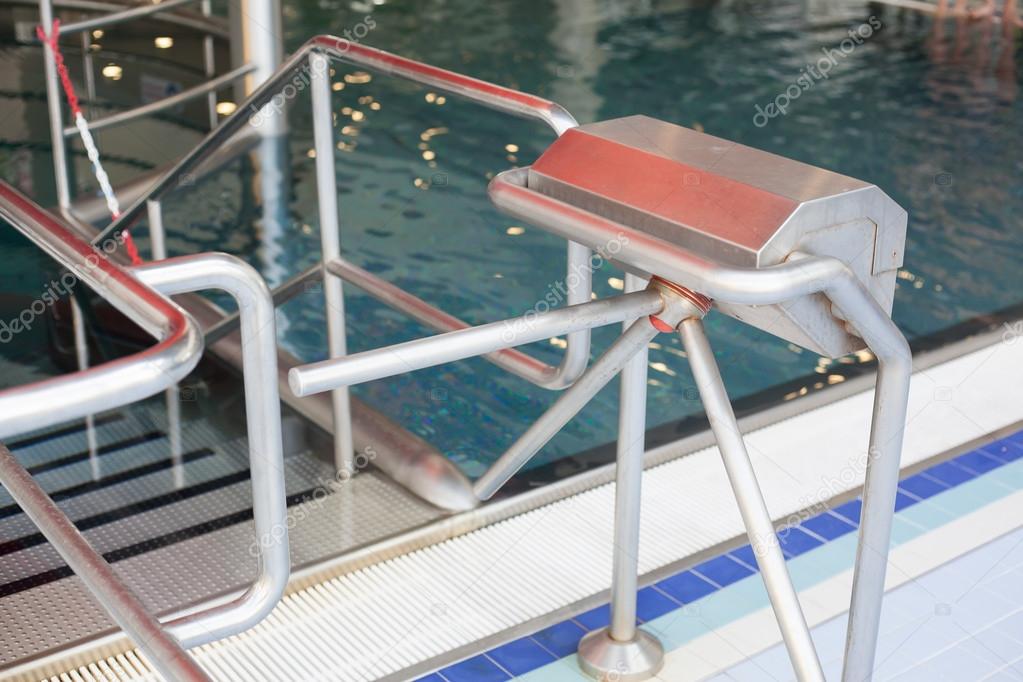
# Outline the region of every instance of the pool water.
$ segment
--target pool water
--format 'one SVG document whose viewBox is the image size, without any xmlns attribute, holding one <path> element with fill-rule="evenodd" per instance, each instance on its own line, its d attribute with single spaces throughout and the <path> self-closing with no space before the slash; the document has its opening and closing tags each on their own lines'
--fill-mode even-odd
<svg viewBox="0 0 1023 682">
<path fill-rule="evenodd" d="M 1023 212 L 1023 107 L 1018 98 L 1019 39 L 993 24 L 939 23 L 912 14 L 876 13 L 857 3 L 816 3 L 545 1 L 349 2 L 288 0 L 284 6 L 288 49 L 294 49 L 310 36 L 372 23 L 366 44 L 554 99 L 583 122 L 643 113 L 876 183 L 910 212 L 906 262 L 899 279 L 894 316 L 908 338 L 919 338 L 1021 302 L 1023 235 L 1017 219 Z M 349 259 L 473 324 L 523 314 L 564 277 L 564 242 L 494 211 L 484 192 L 493 173 L 532 161 L 552 138 L 542 127 L 340 64 L 336 66 L 337 162 L 343 249 Z M 259 180 L 238 163 L 165 205 L 172 253 L 217 248 L 243 254 L 277 282 L 315 262 L 318 244 L 308 96 L 291 102 L 287 198 L 273 219 L 261 218 Z M 470 476 L 479 475 L 557 396 L 474 359 L 356 387 L 355 393 L 448 453 Z M 706 321 L 728 389 L 738 399 L 802 378 L 807 389 L 843 380 L 842 367 L 871 360 L 867 354 L 830 362 L 716 313 Z M 702 411 L 678 339 L 662 334 L 650 347 L 649 424 L 669 424 Z M 364 350 L 429 334 L 428 330 L 348 287 L 349 351 Z M 535 466 L 615 439 L 618 388 L 612 383 L 530 465 Z M 322 293 L 315 286 L 282 308 L 279 319 L 284 345 L 310 362 L 325 357 Z M 786 104 L 786 113 L 766 120 L 754 116 L 818 61 L 864 24 L 877 28 Z M 622 273 L 607 265 L 593 276 L 599 297 L 620 291 Z M 526 348 L 549 363 L 560 360 L 561 339 Z M 606 348 L 620 329 L 594 331 L 594 355 Z"/>
</svg>

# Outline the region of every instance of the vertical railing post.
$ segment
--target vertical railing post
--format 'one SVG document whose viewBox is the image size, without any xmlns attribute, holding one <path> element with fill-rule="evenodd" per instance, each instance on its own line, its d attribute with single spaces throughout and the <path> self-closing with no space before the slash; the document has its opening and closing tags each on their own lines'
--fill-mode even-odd
<svg viewBox="0 0 1023 682">
<path fill-rule="evenodd" d="M 611 594 L 611 611 L 610 636 L 617 641 L 631 641 L 636 635 L 640 507 L 645 439 L 648 348 L 643 348 L 627 362 L 620 375 L 619 424 L 617 455 L 615 506 L 616 535 Z M 630 273 L 625 274 L 625 293 L 642 290 L 646 285 L 642 279 Z M 629 320 L 622 324 L 624 332 L 634 320 Z"/>
<path fill-rule="evenodd" d="M 203 59 L 204 73 L 207 78 L 214 78 L 216 69 L 215 64 L 214 38 L 212 34 L 207 32 L 203 38 Z M 214 129 L 218 123 L 218 116 L 216 108 L 217 102 L 217 96 L 216 92 L 210 92 L 207 96 L 208 115 L 209 119 L 210 129 Z M 208 19 L 212 15 L 211 0 L 202 0 L 201 7 L 202 14 Z"/>
<path fill-rule="evenodd" d="M 71 313 L 72 325 L 77 364 L 79 371 L 87 370 L 90 364 L 87 338 L 83 315 L 79 301 L 75 295 L 70 295 L 69 300 Z M 99 480 L 102 476 L 98 455 L 98 439 L 96 433 L 94 416 L 90 414 L 85 417 L 87 446 L 89 455 L 90 469 L 93 480 Z"/>
<path fill-rule="evenodd" d="M 615 495 L 613 565 L 611 592 L 611 615 L 609 628 L 589 634 L 579 645 L 579 660 L 583 670 L 597 679 L 641 680 L 653 677 L 663 665 L 664 651 L 660 642 L 647 632 L 639 630 L 637 624 L 638 574 L 642 480 L 644 466 L 646 415 L 648 345 L 644 344 L 624 365 L 620 375 L 619 422 Z M 625 273 L 625 293 L 643 290 L 646 283 L 641 277 Z M 623 324 L 623 333 L 637 321 L 627 319 Z"/>
<path fill-rule="evenodd" d="M 329 273 L 325 264 L 340 256 L 340 229 L 337 196 L 329 58 L 314 51 L 309 58 L 311 77 L 312 108 L 317 189 L 323 271 L 323 281 L 328 341 L 328 358 L 340 357 L 347 354 L 344 302 L 341 279 Z M 349 391 L 346 386 L 331 392 L 334 431 L 335 463 L 339 471 L 354 472 L 354 450 L 352 435 Z"/>
<path fill-rule="evenodd" d="M 63 122 L 62 95 L 54 56 L 52 50 L 43 48 L 43 52 L 45 84 L 46 88 L 57 200 L 58 205 L 62 211 L 68 210 L 71 202 L 71 196 L 66 146 L 63 131 Z M 40 18 L 42 29 L 48 37 L 52 37 L 53 17 L 52 0 L 40 0 Z"/>
<path fill-rule="evenodd" d="M 91 31 L 85 30 L 80 33 L 80 38 L 82 54 L 83 75 L 86 87 L 86 96 L 89 103 L 89 108 L 85 108 L 85 112 L 92 112 L 91 106 L 96 100 L 96 93 L 95 74 L 93 60 L 91 52 Z"/>
<path fill-rule="evenodd" d="M 69 211 L 71 203 L 70 175 L 68 167 L 67 148 L 63 130 L 63 113 L 62 94 L 53 51 L 44 46 L 43 53 L 45 82 L 46 87 L 57 203 L 61 213 Z M 89 360 L 87 340 L 82 312 L 76 299 L 72 296 L 70 300 L 73 332 L 77 363 L 80 370 L 86 369 L 89 365 Z M 97 440 L 93 415 L 88 415 L 85 420 L 87 437 L 93 476 L 98 478 L 100 474 L 95 456 Z M 40 0 L 40 19 L 43 30 L 48 37 L 52 37 L 53 23 L 53 11 L 52 0 Z M 86 51 L 86 59 L 91 59 L 87 52 L 87 43 L 83 43 Z"/>
<path fill-rule="evenodd" d="M 184 470 L 182 458 L 183 449 L 182 445 L 181 426 L 180 393 L 179 388 L 176 384 L 166 389 L 165 396 L 167 415 L 167 425 L 174 482 L 176 487 L 180 488 L 184 486 Z M 157 200 L 147 200 L 147 212 L 149 229 L 151 258 L 154 262 L 167 259 L 166 236 L 162 218 L 162 203 Z"/>
</svg>

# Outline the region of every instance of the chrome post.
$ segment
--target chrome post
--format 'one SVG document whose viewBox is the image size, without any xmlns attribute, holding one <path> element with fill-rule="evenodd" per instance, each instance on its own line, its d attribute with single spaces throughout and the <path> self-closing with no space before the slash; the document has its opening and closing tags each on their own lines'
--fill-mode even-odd
<svg viewBox="0 0 1023 682">
<path fill-rule="evenodd" d="M 652 635 L 637 628 L 637 603 L 641 497 L 645 440 L 648 347 L 643 347 L 625 364 L 620 375 L 619 428 L 617 447 L 617 471 L 615 493 L 615 520 L 614 559 L 611 592 L 611 621 L 609 627 L 589 634 L 580 642 L 578 655 L 581 668 L 591 676 L 605 679 L 632 680 L 646 679 L 656 674 L 663 665 L 664 651 L 660 642 Z M 630 273 L 625 274 L 625 292 L 634 292 L 644 288 L 644 280 Z M 623 332 L 634 321 L 623 323 Z"/>
<path fill-rule="evenodd" d="M 330 65 L 328 57 L 314 51 L 308 58 L 311 77 L 312 111 L 314 131 L 316 173 L 321 245 L 321 261 L 324 266 L 323 281 L 328 340 L 328 358 L 337 358 L 347 355 L 344 301 L 341 279 L 329 273 L 325 266 L 340 255 L 340 234 L 334 153 L 333 114 L 331 103 Z M 333 390 L 331 394 L 333 411 L 335 464 L 338 470 L 354 473 L 354 454 L 349 389 L 345 386 Z"/>
<path fill-rule="evenodd" d="M 167 414 L 167 425 L 173 475 L 175 486 L 179 488 L 184 486 L 184 474 L 182 458 L 183 453 L 181 431 L 180 404 L 180 389 L 176 383 L 165 391 L 165 398 Z M 151 256 L 153 261 L 160 261 L 167 258 L 166 239 L 162 216 L 162 203 L 157 200 L 147 200 L 147 209 Z"/>
<path fill-rule="evenodd" d="M 251 473 L 256 551 L 259 567 L 257 579 L 241 596 L 203 611 L 184 615 L 168 623 L 167 627 L 187 648 L 203 644 L 243 631 L 256 624 L 272 610 L 283 594 L 290 572 L 287 511 L 285 491 L 280 403 L 277 385 L 277 361 L 275 315 L 271 295 L 264 281 L 254 269 L 236 257 L 218 253 L 180 257 L 136 267 L 132 270 L 142 282 L 167 295 L 191 292 L 212 288 L 222 289 L 234 297 L 241 312 L 241 330 L 246 421 Z"/>
<path fill-rule="evenodd" d="M 68 210 L 71 203 L 71 195 L 69 175 L 67 164 L 67 151 L 64 134 L 62 102 L 62 94 L 53 53 L 47 46 L 43 51 L 47 98 L 57 200 L 58 205 L 62 211 Z M 53 12 L 52 0 L 40 0 L 40 19 L 43 30 L 47 36 L 52 38 Z"/>
<path fill-rule="evenodd" d="M 79 370 L 89 369 L 89 359 L 88 344 L 83 315 L 77 297 L 72 294 L 69 298 L 71 313 L 73 333 L 77 363 Z M 96 433 L 94 415 L 88 413 L 85 417 L 87 443 L 91 473 L 93 480 L 99 480 L 102 474 L 98 457 L 98 442 Z"/>
<path fill-rule="evenodd" d="M 283 35 L 280 0 L 241 0 L 236 3 L 231 3 L 230 8 L 237 15 L 232 23 L 232 42 L 238 44 L 241 50 L 240 61 L 254 65 L 255 69 L 245 80 L 245 94 L 250 94 L 260 85 L 274 76 L 283 58 Z M 235 29 L 240 32 L 240 36 L 234 34 Z"/>
<path fill-rule="evenodd" d="M 699 393 L 719 449 L 770 600 L 793 666 L 799 681 L 823 682 L 825 678 L 795 589 L 792 584 L 774 527 L 715 359 L 700 318 L 689 318 L 681 323 L 679 331 Z"/>
<path fill-rule="evenodd" d="M 212 34 L 206 33 L 203 39 L 203 58 L 204 72 L 206 77 L 212 79 L 215 75 L 215 51 L 214 38 Z M 216 108 L 217 102 L 217 96 L 215 91 L 211 91 L 207 96 L 208 111 L 210 127 L 211 130 L 217 126 L 218 121 Z M 211 0 L 202 0 L 201 5 L 201 13 L 208 18 L 212 15 Z"/>
<path fill-rule="evenodd" d="M 96 92 L 95 77 L 92 54 L 90 49 L 91 41 L 91 33 L 88 31 L 83 31 L 80 35 L 82 54 L 84 81 L 86 85 L 86 95 L 90 104 L 89 110 L 90 116 L 92 112 L 91 103 L 96 102 Z"/>
<path fill-rule="evenodd" d="M 11 496 L 115 621 L 135 642 L 164 679 L 186 682 L 208 681 L 212 680 L 187 653 L 180 642 L 166 632 L 102 556 L 98 553 L 5 446 L 0 445 L 0 481 Z"/>
<path fill-rule="evenodd" d="M 863 288 L 846 280 L 840 280 L 828 292 L 835 314 L 847 321 L 877 358 L 878 362 L 863 498 L 842 678 L 844 682 L 861 682 L 872 679 L 894 513 L 912 370 L 912 355 L 908 343 L 894 322 Z"/>
<path fill-rule="evenodd" d="M 635 354 L 623 367 L 620 377 L 619 422 L 617 449 L 615 512 L 616 528 L 615 555 L 612 584 L 610 636 L 619 641 L 631 641 L 636 633 L 636 594 L 638 582 L 637 567 L 639 552 L 640 502 L 645 441 L 648 346 Z M 626 292 L 640 291 L 647 284 L 642 278 L 626 272 L 624 286 Z M 635 320 L 623 322 L 624 333 Z"/>
</svg>

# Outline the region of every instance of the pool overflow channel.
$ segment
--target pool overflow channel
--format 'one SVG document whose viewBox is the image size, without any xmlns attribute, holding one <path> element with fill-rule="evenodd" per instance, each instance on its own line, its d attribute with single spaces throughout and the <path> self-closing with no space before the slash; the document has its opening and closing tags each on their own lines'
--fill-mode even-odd
<svg viewBox="0 0 1023 682">
<path fill-rule="evenodd" d="M 849 682 L 871 678 L 895 500 L 911 366 L 909 347 L 890 317 L 897 269 L 902 263 L 907 214 L 876 186 L 668 123 L 637 116 L 579 126 L 567 111 L 552 102 L 331 36 L 317 36 L 273 70 L 266 64 L 246 68 L 264 79 L 239 108 L 98 234 L 93 244 L 132 225 L 146 211 L 153 245 L 164 244 L 161 200 L 233 137 L 251 127 L 250 111 L 276 118 L 284 114 L 267 106 L 296 72 L 309 68 L 322 244 L 321 264 L 310 275 L 325 279 L 329 359 L 291 368 L 287 379 L 295 396 L 331 394 L 337 468 L 352 468 L 349 386 L 478 355 L 538 385 L 565 392 L 471 487 L 472 503 L 453 493 L 451 508 L 464 508 L 491 497 L 613 378 L 621 374 L 615 515 L 615 541 L 610 626 L 586 636 L 579 646 L 579 663 L 593 677 L 636 681 L 654 676 L 664 661 L 660 642 L 637 627 L 636 602 L 648 343 L 659 333 L 679 333 L 797 677 L 801 680 L 823 680 L 821 666 L 701 319 L 713 309 L 824 356 L 836 357 L 867 348 L 879 359 L 843 676 Z M 488 194 L 498 208 L 566 239 L 569 289 L 566 308 L 473 327 L 340 258 L 329 61 L 341 61 L 431 87 L 502 112 L 545 122 L 559 136 L 532 166 L 505 171 L 492 180 Z M 278 533 L 285 497 L 273 462 L 281 457 L 279 408 L 267 416 L 266 399 L 276 403 L 276 355 L 259 343 L 266 335 L 252 335 L 243 369 L 250 423 L 260 414 L 265 450 L 253 453 L 257 529 L 273 529 L 274 541 L 264 548 L 260 580 L 238 600 L 160 627 L 116 581 L 103 558 L 83 547 L 70 522 L 12 457 L 3 457 L 0 478 L 37 521 L 50 520 L 44 533 L 64 556 L 78 556 L 73 566 L 158 669 L 178 679 L 206 679 L 180 649 L 248 629 L 279 599 L 289 572 L 286 528 Z M 210 286 L 248 287 L 251 315 L 262 319 L 287 297 L 252 284 L 250 273 L 222 256 L 200 254 L 133 269 L 140 281 L 166 293 Z M 353 284 L 442 333 L 438 335 L 346 356 L 342 282 Z M 587 263 L 595 249 L 626 272 L 624 294 L 594 301 Z M 43 247 L 58 228 L 25 213 L 22 198 L 9 195 L 4 215 Z M 514 348 L 564 334 L 569 341 L 561 364 L 554 368 Z M 621 322 L 623 334 L 590 365 L 590 329 Z M 0 398 L 26 398 L 44 386 L 31 385 L 0 392 Z M 101 367 L 64 377 L 69 386 L 89 381 Z M 76 266 L 74 259 L 50 248 L 51 255 L 66 266 Z M 155 378 L 147 386 L 148 395 L 168 388 Z M 197 356 L 180 357 L 175 375 Z M 88 415 L 90 406 L 77 405 L 69 414 Z M 263 127 L 263 135 L 280 131 L 280 122 Z M 58 109 L 54 134 L 63 136 Z M 57 158 L 58 182 L 67 176 Z"/>
</svg>

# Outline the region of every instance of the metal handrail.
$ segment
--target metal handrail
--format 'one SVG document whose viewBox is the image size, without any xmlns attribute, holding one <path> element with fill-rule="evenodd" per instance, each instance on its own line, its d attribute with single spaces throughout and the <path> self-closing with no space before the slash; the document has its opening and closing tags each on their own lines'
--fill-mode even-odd
<svg viewBox="0 0 1023 682">
<path fill-rule="evenodd" d="M 446 333 L 469 329 L 472 325 L 432 305 L 395 285 L 340 257 L 328 262 L 325 267 L 328 272 L 361 289 L 377 300 L 440 333 Z M 565 387 L 567 380 L 573 379 L 580 370 L 569 366 L 569 361 L 563 360 L 559 366 L 551 365 L 515 348 L 506 348 L 481 356 L 486 360 L 508 372 L 539 386 L 554 388 Z M 559 335 L 555 333 L 547 336 L 540 336 L 539 341 Z M 567 333 L 569 338 L 579 330 Z M 576 306 L 585 304 L 574 302 Z M 575 362 L 574 356 L 570 361 Z"/>
<path fill-rule="evenodd" d="M 330 35 L 322 35 L 310 39 L 244 102 L 201 142 L 173 166 L 151 189 L 96 235 L 94 244 L 133 225 L 148 205 L 151 211 L 154 203 L 181 184 L 203 161 L 246 125 L 267 115 L 263 109 L 295 74 L 304 68 L 311 68 L 313 94 L 317 93 L 319 70 L 307 66 L 307 60 L 322 55 L 431 87 L 456 96 L 460 96 L 495 110 L 544 122 L 558 135 L 577 125 L 575 119 L 561 106 L 549 100 L 453 72 Z M 569 335 L 561 364 L 553 368 L 520 352 L 503 356 L 503 367 L 539 386 L 552 389 L 563 389 L 571 385 L 583 372 L 589 359 L 590 339 L 588 329 Z M 566 304 L 573 305 L 591 300 L 590 250 L 569 239 L 567 249 L 567 271 L 575 285 L 567 287 Z M 318 164 L 332 157 L 334 144 L 317 144 Z M 423 302 L 421 308 L 437 321 L 450 315 Z M 382 298 L 372 280 L 368 292 Z M 332 260 L 333 254 L 324 254 L 325 263 Z M 331 176 L 330 188 L 335 184 Z"/>
<path fill-rule="evenodd" d="M 0 391 L 0 439 L 22 432 L 77 418 L 148 397 L 182 380 L 197 364 L 203 350 L 202 338 L 195 324 L 181 309 L 95 250 L 69 227 L 6 183 L 0 181 L 0 215 L 22 233 L 149 334 L 160 340 L 157 344 L 132 356 L 111 361 L 84 371 Z"/>
<path fill-rule="evenodd" d="M 0 181 L 0 216 L 151 335 L 160 339 L 156 345 L 139 353 L 82 371 L 0 391 L 0 438 L 57 424 L 149 397 L 177 382 L 195 367 L 204 348 L 195 323 L 179 308 L 96 251 L 69 228 L 6 183 Z M 180 641 L 163 629 L 145 607 L 6 447 L 0 444 L 0 482 L 115 620 L 144 650 L 158 670 L 169 679 L 198 682 L 211 679 L 185 651 Z"/>
<path fill-rule="evenodd" d="M 174 165 L 153 187 L 147 194 L 139 198 L 118 217 L 100 231 L 94 239 L 94 243 L 100 243 L 111 234 L 131 227 L 143 216 L 147 200 L 158 200 L 181 184 L 182 179 L 194 171 L 198 165 L 261 112 L 294 74 L 304 68 L 310 54 L 317 53 L 435 88 L 450 94 L 459 95 L 490 108 L 518 116 L 543 121 L 559 135 L 578 124 L 563 107 L 548 100 L 442 69 L 330 35 L 320 35 L 309 40 L 286 60 L 269 79 L 256 88 L 244 102 L 213 131 Z"/>
<path fill-rule="evenodd" d="M 560 106 L 548 100 L 418 62 L 326 34 L 309 40 L 251 94 L 245 102 L 177 163 L 152 188 L 96 235 L 94 244 L 133 225 L 145 208 L 148 213 L 153 244 L 163 244 L 161 198 L 178 186 L 208 158 L 244 126 L 266 120 L 265 136 L 275 135 L 282 105 L 272 102 L 285 85 L 294 83 L 300 70 L 309 69 L 300 82 L 311 87 L 318 201 L 329 357 L 346 355 L 344 308 L 341 279 L 325 267 L 340 256 L 339 226 L 336 187 L 329 59 L 333 58 L 431 87 L 499 111 L 544 122 L 558 135 L 575 126 L 577 122 Z M 552 389 L 568 388 L 583 374 L 589 361 L 590 329 L 586 328 L 569 333 L 560 365 L 554 367 L 518 352 L 495 355 L 490 360 L 537 385 Z M 592 294 L 591 250 L 569 239 L 567 246 L 566 305 L 588 303 Z M 335 461 L 339 470 L 353 470 L 354 448 L 351 439 L 351 412 L 348 391 L 342 388 L 330 393 L 335 437 Z M 443 324 L 444 331 L 459 320 L 413 297 L 415 311 Z M 379 297 L 384 289 L 391 290 L 386 281 L 370 279 L 369 292 Z M 221 332 L 230 328 L 234 320 L 225 322 Z"/>
<path fill-rule="evenodd" d="M 256 68 L 252 64 L 247 64 L 177 93 L 146 104 L 100 118 L 92 120 L 88 123 L 90 130 L 94 132 L 115 126 L 124 124 L 139 118 L 172 108 L 211 93 L 249 74 Z M 71 137 L 79 133 L 77 126 L 64 126 L 63 131 L 64 137 Z"/>
<path fill-rule="evenodd" d="M 58 30 L 59 35 L 69 35 L 92 29 L 113 25 L 144 17 L 171 9 L 175 7 L 199 1 L 200 0 L 164 0 L 156 3 L 111 13 L 102 16 L 61 25 Z"/>
<path fill-rule="evenodd" d="M 236 299 L 241 316 L 244 389 L 259 573 L 255 582 L 236 599 L 188 613 L 160 626 L 17 460 L 0 445 L 0 481 L 129 636 L 133 638 L 169 679 L 196 680 L 209 679 L 182 650 L 235 634 L 255 625 L 275 607 L 283 594 L 290 572 L 290 565 L 273 300 L 265 283 L 253 268 L 236 257 L 213 253 L 179 257 L 126 270 L 103 256 L 60 221 L 6 184 L 0 181 L 0 215 L 147 332 L 162 339 L 154 348 L 92 368 L 0 392 L 0 438 L 52 425 L 141 400 L 168 388 L 192 371 L 201 356 L 204 343 L 195 323 L 177 306 L 154 289 L 169 295 L 213 288 L 224 290 Z"/>
<path fill-rule="evenodd" d="M 214 641 L 247 629 L 262 620 L 276 605 L 284 593 L 290 573 L 289 540 L 285 486 L 280 403 L 277 373 L 276 330 L 273 302 L 268 288 L 256 270 L 237 257 L 222 253 L 206 253 L 174 258 L 135 267 L 132 272 L 144 282 L 167 295 L 214 289 L 225 291 L 234 298 L 241 314 L 242 342 L 242 363 L 254 522 L 257 540 L 258 576 L 246 591 L 231 601 L 178 617 L 165 625 L 188 648 Z"/>
</svg>

